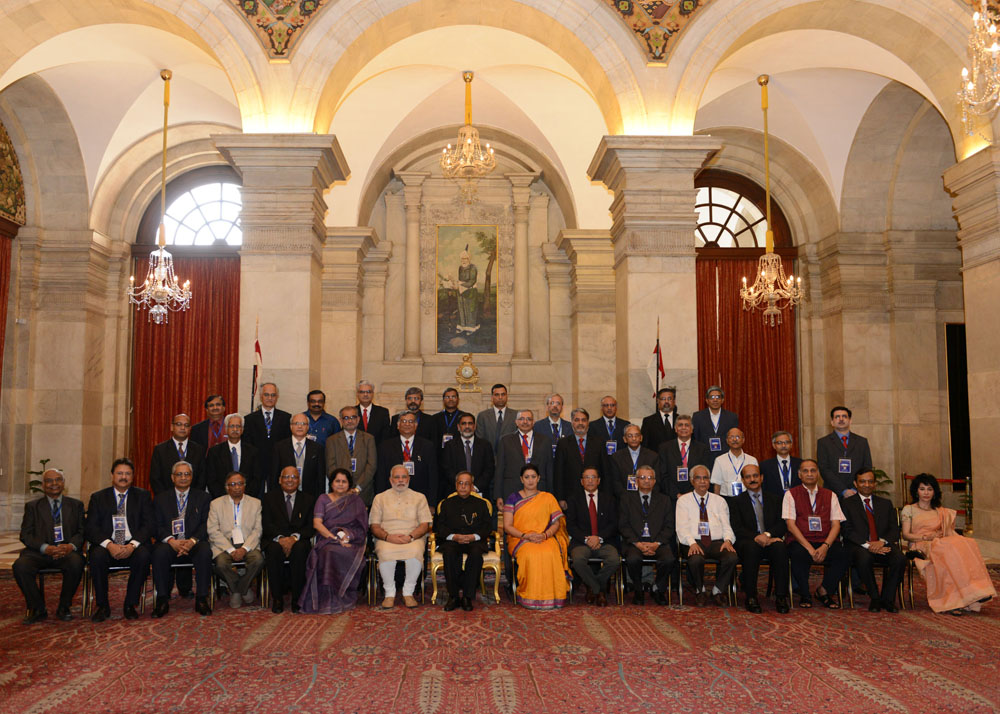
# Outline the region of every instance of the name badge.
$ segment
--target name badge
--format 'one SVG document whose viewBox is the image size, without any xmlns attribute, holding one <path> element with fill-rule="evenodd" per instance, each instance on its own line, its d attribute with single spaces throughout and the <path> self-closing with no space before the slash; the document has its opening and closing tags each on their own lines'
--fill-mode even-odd
<svg viewBox="0 0 1000 714">
<path fill-rule="evenodd" d="M 185 538 L 185 523 L 183 518 L 172 519 L 171 526 L 172 535 L 176 538 L 183 539 Z"/>
<path fill-rule="evenodd" d="M 722 442 L 720 438 L 715 437 L 709 439 L 709 446 L 711 451 L 716 452 L 722 452 Z"/>
<path fill-rule="evenodd" d="M 606 451 L 608 455 L 612 455 L 616 453 L 617 445 L 617 441 L 606 441 Z"/>
<path fill-rule="evenodd" d="M 455 437 L 451 434 L 444 434 L 442 437 L 442 445 L 441 443 L 442 448 L 450 441 Z"/>
<path fill-rule="evenodd" d="M 355 458 L 351 458 L 350 461 L 350 466 L 352 473 L 357 471 L 357 459 Z"/>
<path fill-rule="evenodd" d="M 412 478 L 415 472 L 415 466 L 414 462 L 410 461 L 405 461 L 403 465 L 407 472 Z"/>
<path fill-rule="evenodd" d="M 809 516 L 808 519 L 808 528 L 810 532 L 822 532 L 822 519 L 818 516 Z"/>
<path fill-rule="evenodd" d="M 555 442 L 552 446 L 552 451 L 553 459 L 555 458 L 557 449 L 557 445 Z"/>
<path fill-rule="evenodd" d="M 851 459 L 843 458 L 838 461 L 838 470 L 840 474 L 852 474 Z"/>
<path fill-rule="evenodd" d="M 119 516 L 115 515 L 117 516 L 112 516 L 112 523 L 113 531 L 120 532 L 124 532 L 126 529 L 126 516 Z"/>
<path fill-rule="evenodd" d="M 710 528 L 710 524 L 705 521 L 699 521 L 698 526 L 698 536 L 711 536 Z"/>
<path fill-rule="evenodd" d="M 648 523 L 644 523 L 643 531 L 642 532 L 641 537 L 647 538 L 651 537 L 650 531 L 648 525 Z"/>
<path fill-rule="evenodd" d="M 60 525 L 54 525 L 54 539 L 55 543 L 59 543 L 63 542 L 64 538 L 63 533 L 63 527 Z"/>
<path fill-rule="evenodd" d="M 677 482 L 689 482 L 689 469 L 686 467 L 677 467 Z"/>
<path fill-rule="evenodd" d="M 234 526 L 231 535 L 231 539 L 234 545 L 242 544 L 245 540 L 240 526 Z"/>
<path fill-rule="evenodd" d="M 310 433 L 308 434 L 307 434 L 306 438 L 313 441 L 317 441 L 317 438 L 315 434 Z"/>
<path fill-rule="evenodd" d="M 735 497 L 740 495 L 744 490 L 744 484 L 740 481 L 735 481 L 731 483 L 731 495 Z"/>
<path fill-rule="evenodd" d="M 627 477 L 627 491 L 637 491 L 637 480 L 635 474 L 629 474 Z"/>
</svg>

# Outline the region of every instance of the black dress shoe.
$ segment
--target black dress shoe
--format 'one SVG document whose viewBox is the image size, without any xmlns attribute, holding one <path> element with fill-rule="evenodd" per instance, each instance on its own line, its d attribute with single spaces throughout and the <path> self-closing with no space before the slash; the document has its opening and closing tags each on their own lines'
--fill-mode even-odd
<svg viewBox="0 0 1000 714">
<path fill-rule="evenodd" d="M 727 595 L 723 593 L 712 593 L 712 600 L 717 606 L 725 608 L 729 606 L 729 601 Z"/>
<path fill-rule="evenodd" d="M 745 605 L 747 611 L 757 614 L 762 612 L 762 608 L 757 597 L 747 597 Z"/>
<path fill-rule="evenodd" d="M 641 591 L 636 591 L 633 597 L 633 605 L 642 606 L 644 605 L 645 599 L 644 593 Z"/>
<path fill-rule="evenodd" d="M 73 619 L 73 616 L 70 611 L 68 607 L 60 605 L 57 609 L 56 616 L 59 620 L 64 621 L 69 621 Z"/>
<path fill-rule="evenodd" d="M 129 605 L 127 604 L 123 606 L 123 614 L 126 620 L 134 620 L 139 618 L 139 615 L 134 605 Z"/>
<path fill-rule="evenodd" d="M 453 611 L 458 608 L 460 603 L 458 598 L 454 598 L 449 596 L 445 605 L 443 609 L 445 612 L 449 612 Z"/>
<path fill-rule="evenodd" d="M 158 598 L 151 616 L 154 618 L 161 618 L 169 612 L 169 602 L 168 598 Z"/>
<path fill-rule="evenodd" d="M 777 613 L 782 614 L 787 614 L 790 612 L 790 608 L 788 599 L 783 597 L 777 597 L 775 603 L 776 601 L 776 609 Z"/>
<path fill-rule="evenodd" d="M 655 603 L 660 606 L 665 606 L 669 603 L 667 599 L 663 592 L 657 591 L 652 593 L 652 598 Z"/>
<path fill-rule="evenodd" d="M 701 592 L 696 593 L 694 598 L 695 602 L 695 606 L 700 607 L 704 607 L 707 603 L 708 600 L 707 595 L 704 591 L 699 591 Z"/>
<path fill-rule="evenodd" d="M 48 616 L 47 611 L 43 609 L 44 610 L 30 610 L 26 616 L 22 621 L 22 624 L 29 625 L 45 620 Z"/>
<path fill-rule="evenodd" d="M 597 594 L 595 601 L 597 607 L 607 607 L 607 596 L 602 592 Z"/>
<path fill-rule="evenodd" d="M 91 617 L 91 622 L 99 623 L 104 621 L 111 616 L 110 607 L 108 606 L 98 606 Z"/>
<path fill-rule="evenodd" d="M 199 614 L 203 616 L 207 616 L 212 614 L 212 610 L 208 603 L 207 598 L 201 597 L 197 597 L 195 605 L 195 611 Z"/>
<path fill-rule="evenodd" d="M 899 612 L 899 608 L 893 603 L 882 603 L 882 610 L 889 613 L 895 614 Z"/>
<path fill-rule="evenodd" d="M 588 586 L 586 589 L 585 600 L 586 604 L 593 604 L 595 601 L 595 595 Z"/>
<path fill-rule="evenodd" d="M 868 608 L 869 612 L 874 612 L 876 613 L 881 611 L 882 609 L 881 603 L 877 599 L 872 599 L 869 604 Z"/>
<path fill-rule="evenodd" d="M 865 596 L 869 595 L 867 588 L 863 586 L 858 586 L 856 587 L 852 586 L 852 591 L 855 596 Z"/>
<path fill-rule="evenodd" d="M 291 607 L 291 611 L 294 615 L 295 614 L 299 613 L 301 610 L 301 608 L 296 601 L 292 603 Z"/>
<path fill-rule="evenodd" d="M 284 610 L 283 598 L 274 597 L 276 598 L 272 598 L 272 605 L 271 609 L 272 613 L 277 614 L 281 614 Z"/>
<path fill-rule="evenodd" d="M 461 600 L 461 610 L 468 612 L 473 610 L 473 606 L 471 598 L 467 597 L 463 597 Z"/>
</svg>

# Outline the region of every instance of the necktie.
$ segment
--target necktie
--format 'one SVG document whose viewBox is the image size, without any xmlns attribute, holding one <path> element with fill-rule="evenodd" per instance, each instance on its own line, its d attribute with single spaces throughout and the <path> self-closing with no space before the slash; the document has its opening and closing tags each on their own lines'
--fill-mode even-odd
<svg viewBox="0 0 1000 714">
<path fill-rule="evenodd" d="M 54 524 L 59 525 L 61 522 L 61 499 L 56 499 L 52 504 L 52 516 Z"/>
<path fill-rule="evenodd" d="M 879 540 L 873 514 L 873 510 L 871 505 L 870 496 L 863 499 L 868 522 L 869 534 L 869 540 L 874 541 Z"/>
<path fill-rule="evenodd" d="M 349 452 L 353 457 L 354 443 L 355 435 L 349 435 L 348 438 L 348 446 Z"/>
<path fill-rule="evenodd" d="M 368 409 L 366 406 L 362 411 L 362 418 L 364 430 L 367 432 L 368 430 Z"/>
<path fill-rule="evenodd" d="M 790 488 L 789 471 L 789 464 L 787 460 L 781 460 L 781 469 L 783 486 L 783 490 L 787 490 Z"/>
<path fill-rule="evenodd" d="M 668 424 L 668 415 L 665 413 L 662 414 L 664 426 L 667 426 Z"/>
<path fill-rule="evenodd" d="M 411 461 L 411 455 L 410 442 L 408 438 L 404 443 L 403 451 L 404 461 Z"/>
<path fill-rule="evenodd" d="M 232 469 L 235 471 L 239 469 L 239 458 L 237 450 L 235 446 L 231 446 L 231 453 Z"/>
<path fill-rule="evenodd" d="M 559 439 L 560 424 L 556 423 L 550 423 L 552 431 L 553 441 L 555 441 Z"/>
<path fill-rule="evenodd" d="M 527 435 L 522 433 L 521 437 L 522 441 L 522 453 L 526 464 L 529 460 L 530 456 L 530 447 L 527 439 Z"/>
<path fill-rule="evenodd" d="M 584 461 L 585 457 L 585 451 L 584 440 L 581 436 L 578 441 L 579 441 L 579 449 L 581 461 Z"/>
<path fill-rule="evenodd" d="M 125 516 L 125 506 L 126 494 L 118 494 L 118 502 L 116 515 L 121 516 Z M 125 532 L 123 528 L 122 530 L 113 530 L 113 542 L 119 545 L 125 545 Z"/>
<path fill-rule="evenodd" d="M 185 460 L 186 454 L 186 449 L 183 448 L 181 442 L 175 442 L 179 459 L 180 460 Z"/>
<path fill-rule="evenodd" d="M 497 421 L 495 438 L 494 443 L 494 450 L 496 451 L 498 448 L 502 429 L 503 419 L 503 410 L 498 410 L 497 417 Z"/>
<path fill-rule="evenodd" d="M 848 435 L 844 435 L 840 437 L 843 445 L 845 449 L 846 450 L 848 446 Z"/>
<path fill-rule="evenodd" d="M 699 500 L 699 521 L 702 522 L 708 523 L 709 521 L 707 510 L 707 495 Z M 703 550 L 707 550 L 711 544 L 711 534 L 702 535 L 700 539 Z"/>
<path fill-rule="evenodd" d="M 208 446 L 213 446 L 222 441 L 223 427 L 223 423 L 221 420 L 216 422 L 215 421 L 211 422 L 210 445 Z"/>
<path fill-rule="evenodd" d="M 607 419 L 607 425 L 609 440 L 613 438 L 615 427 L 614 419 Z"/>
<path fill-rule="evenodd" d="M 465 450 L 466 470 L 471 472 L 472 468 L 472 443 L 471 439 L 465 439 Z"/>
<path fill-rule="evenodd" d="M 598 517 L 596 505 L 594 498 L 594 494 L 590 493 L 589 496 L 589 513 L 591 528 L 591 535 L 598 536 Z"/>
<path fill-rule="evenodd" d="M 302 457 L 304 448 L 304 441 L 297 444 L 294 448 L 296 462 L 301 462 Z"/>
<path fill-rule="evenodd" d="M 178 497 L 177 505 L 178 515 L 179 518 L 184 518 L 186 509 L 187 497 L 188 495 L 186 491 Z"/>
<path fill-rule="evenodd" d="M 758 533 L 764 533 L 763 522 L 763 509 L 761 501 L 761 496 L 760 492 L 755 494 L 751 494 L 751 498 L 757 522 Z"/>
<path fill-rule="evenodd" d="M 264 418 L 266 430 L 268 437 L 270 437 L 272 422 L 271 412 L 265 411 L 264 414 Z"/>
<path fill-rule="evenodd" d="M 688 464 L 687 453 L 687 447 L 685 443 L 681 443 L 681 456 L 683 467 L 687 468 Z"/>
<path fill-rule="evenodd" d="M 644 515 L 648 512 L 649 504 L 649 495 L 642 495 L 642 507 Z"/>
<path fill-rule="evenodd" d="M 293 506 L 292 494 L 286 494 L 286 511 L 289 522 L 292 518 Z"/>
</svg>

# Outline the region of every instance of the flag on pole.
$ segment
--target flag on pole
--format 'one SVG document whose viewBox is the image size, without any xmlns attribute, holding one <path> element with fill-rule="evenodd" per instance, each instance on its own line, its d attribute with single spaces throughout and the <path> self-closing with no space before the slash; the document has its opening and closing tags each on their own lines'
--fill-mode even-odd
<svg viewBox="0 0 1000 714">
<path fill-rule="evenodd" d="M 657 334 L 655 346 L 647 368 L 648 373 L 652 384 L 654 388 L 654 394 L 659 391 L 660 378 L 665 377 L 665 370 L 663 365 L 662 352 L 659 337 L 659 317 L 657 323 Z"/>
<path fill-rule="evenodd" d="M 258 389 L 258 379 L 263 375 L 262 353 L 259 341 L 259 315 L 255 328 L 255 342 L 254 344 L 255 358 L 252 374 L 251 413 L 255 408 L 255 399 Z"/>
</svg>

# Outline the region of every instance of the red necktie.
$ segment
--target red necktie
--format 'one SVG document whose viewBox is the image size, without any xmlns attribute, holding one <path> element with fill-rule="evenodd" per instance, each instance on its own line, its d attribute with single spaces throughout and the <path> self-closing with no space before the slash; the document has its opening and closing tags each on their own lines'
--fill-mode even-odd
<svg viewBox="0 0 1000 714">
<path fill-rule="evenodd" d="M 864 504 L 868 521 L 869 533 L 869 541 L 874 541 L 879 540 L 873 514 L 870 498 L 864 498 Z"/>
<path fill-rule="evenodd" d="M 687 448 L 685 443 L 681 443 L 681 455 L 683 467 L 687 469 Z"/>
<path fill-rule="evenodd" d="M 404 461 L 411 461 L 411 451 L 410 447 L 409 440 L 405 440 L 403 450 Z"/>
<path fill-rule="evenodd" d="M 598 536 L 598 518 L 595 500 L 594 499 L 594 494 L 590 493 L 589 496 L 589 512 L 591 527 L 591 535 Z"/>
<path fill-rule="evenodd" d="M 843 435 L 842 437 L 841 435 L 841 440 L 845 449 L 847 449 L 848 445 L 848 437 L 847 435 Z"/>
<path fill-rule="evenodd" d="M 707 495 L 699 500 L 699 521 L 708 523 L 709 519 L 707 511 Z M 707 551 L 711 544 L 711 535 L 702 535 L 700 539 L 703 550 Z"/>
<path fill-rule="evenodd" d="M 579 438 L 579 451 L 582 462 L 585 458 L 585 453 L 584 442 L 583 438 Z"/>
<path fill-rule="evenodd" d="M 521 437 L 522 439 L 522 451 L 525 462 L 528 462 L 530 454 L 530 449 L 527 438 L 527 435 L 522 433 Z"/>
<path fill-rule="evenodd" d="M 362 409 L 362 417 L 364 429 L 366 431 L 368 431 L 368 407 Z"/>
</svg>

